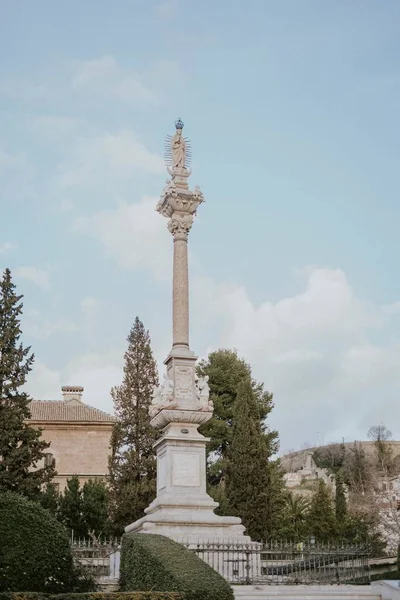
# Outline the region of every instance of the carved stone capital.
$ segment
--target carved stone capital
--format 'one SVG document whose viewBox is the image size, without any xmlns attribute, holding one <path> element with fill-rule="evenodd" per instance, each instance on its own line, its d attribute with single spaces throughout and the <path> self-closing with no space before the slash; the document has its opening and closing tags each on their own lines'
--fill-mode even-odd
<svg viewBox="0 0 400 600">
<path fill-rule="evenodd" d="M 193 215 L 189 214 L 184 214 L 174 213 L 168 223 L 168 228 L 175 240 L 188 240 L 188 235 L 193 223 Z"/>
</svg>

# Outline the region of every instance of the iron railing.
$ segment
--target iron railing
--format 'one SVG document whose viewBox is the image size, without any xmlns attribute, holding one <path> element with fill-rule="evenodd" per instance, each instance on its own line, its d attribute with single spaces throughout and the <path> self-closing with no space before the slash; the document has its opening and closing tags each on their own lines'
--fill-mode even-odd
<svg viewBox="0 0 400 600">
<path fill-rule="evenodd" d="M 272 585 L 287 584 L 325 584 L 366 583 L 370 582 L 369 552 L 367 546 L 355 545 L 346 545 L 280 542 L 240 544 L 233 542 L 224 542 L 218 541 L 193 544 L 194 543 L 180 541 L 188 548 L 194 552 L 232 584 L 257 584 Z"/>
<path fill-rule="evenodd" d="M 369 550 L 366 546 L 341 544 L 320 544 L 310 541 L 300 543 L 286 542 L 251 543 L 244 544 L 233 541 L 204 541 L 197 543 L 181 539 L 179 542 L 194 552 L 232 584 L 252 585 L 261 584 L 267 585 L 324 584 L 369 583 L 370 579 Z M 75 559 L 98 579 L 119 579 L 120 546 L 120 540 L 116 539 L 103 540 L 75 539 L 71 543 Z"/>
<path fill-rule="evenodd" d="M 71 540 L 71 546 L 75 560 L 88 572 L 92 574 L 97 579 L 103 579 L 114 578 L 119 572 L 119 554 L 120 540 L 114 538 L 109 539 L 75 539 Z"/>
</svg>

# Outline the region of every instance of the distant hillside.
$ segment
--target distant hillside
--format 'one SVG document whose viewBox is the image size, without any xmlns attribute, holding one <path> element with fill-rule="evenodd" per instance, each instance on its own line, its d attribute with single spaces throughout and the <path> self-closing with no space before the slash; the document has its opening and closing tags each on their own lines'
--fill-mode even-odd
<svg viewBox="0 0 400 600">
<path fill-rule="evenodd" d="M 335 446 L 339 445 L 341 444 L 328 444 L 326 445 L 304 449 L 284 455 L 280 459 L 283 468 L 285 472 L 298 472 L 304 464 L 306 455 L 310 453 L 314 454 L 316 450 L 328 449 Z M 369 440 L 367 441 L 361 441 L 356 444 L 361 444 L 366 456 L 372 456 L 374 449 L 374 442 Z M 389 443 L 393 453 L 393 457 L 400 456 L 400 441 L 390 441 Z M 345 447 L 350 449 L 354 446 L 354 442 L 345 442 Z"/>
</svg>

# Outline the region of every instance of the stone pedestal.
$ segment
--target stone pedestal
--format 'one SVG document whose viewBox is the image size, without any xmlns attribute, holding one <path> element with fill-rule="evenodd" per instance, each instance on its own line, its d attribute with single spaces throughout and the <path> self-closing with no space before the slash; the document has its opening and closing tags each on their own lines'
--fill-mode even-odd
<svg viewBox="0 0 400 600">
<path fill-rule="evenodd" d="M 218 506 L 206 492 L 206 454 L 205 445 L 208 440 L 198 432 L 198 427 L 212 417 L 213 407 L 209 397 L 208 378 L 197 380 L 195 369 L 196 357 L 189 347 L 189 301 L 187 243 L 196 210 L 204 200 L 203 195 L 198 187 L 191 191 L 187 183 L 190 172 L 187 166 L 188 141 L 182 137 L 183 123 L 179 120 L 176 124 L 176 134 L 167 140 L 168 171 L 172 177 L 167 183 L 157 207 L 159 213 L 169 219 L 168 226 L 174 241 L 173 290 L 173 343 L 171 351 L 165 362 L 166 368 L 163 384 L 154 390 L 150 413 L 152 426 L 162 431 L 162 436 L 155 445 L 157 453 L 157 497 L 145 511 L 146 516 L 125 528 L 126 532 L 157 533 L 179 540 L 184 539 L 192 543 L 202 540 L 231 539 L 246 542 L 251 540 L 244 535 L 244 529 L 238 517 L 221 517 L 214 514 L 214 509 Z"/>
<path fill-rule="evenodd" d="M 221 517 L 213 514 L 218 505 L 206 492 L 206 442 L 209 440 L 199 433 L 198 427 L 209 420 L 212 416 L 209 403 L 200 411 L 195 378 L 195 365 L 196 357 L 190 356 L 190 351 L 177 355 L 173 351 L 165 362 L 169 379 L 174 383 L 174 396 L 171 402 L 171 408 L 163 408 L 154 415 L 151 422 L 152 426 L 163 431 L 162 437 L 155 444 L 157 455 L 157 495 L 155 499 L 145 511 L 146 516 L 127 527 L 125 532 L 146 533 L 158 533 L 178 541 L 183 540 L 193 544 L 202 540 L 231 539 L 239 539 L 244 542 L 251 540 L 244 535 L 244 529 L 238 517 Z"/>
</svg>

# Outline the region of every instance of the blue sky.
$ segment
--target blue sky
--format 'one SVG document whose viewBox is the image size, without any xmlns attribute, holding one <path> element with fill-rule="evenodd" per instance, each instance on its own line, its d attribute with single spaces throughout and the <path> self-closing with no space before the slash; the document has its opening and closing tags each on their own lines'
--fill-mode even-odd
<svg viewBox="0 0 400 600">
<path fill-rule="evenodd" d="M 137 314 L 149 329 L 160 366 L 171 344 L 171 288 L 172 242 L 164 219 L 153 211 L 167 177 L 162 158 L 164 134 L 172 133 L 174 120 L 181 116 L 193 146 L 192 185 L 199 184 L 206 198 L 190 235 L 191 303 L 191 347 L 200 357 L 219 347 L 234 347 L 252 364 L 255 375 L 276 395 L 271 424 L 279 428 L 283 450 L 333 440 L 363 438 L 369 426 L 383 421 L 399 438 L 400 348 L 399 208 L 400 4 L 395 1 L 227 0 L 196 2 L 190 0 L 140 1 L 70 0 L 66 2 L 1 0 L 0 7 L 0 199 L 1 211 L 0 264 L 11 268 L 19 291 L 25 295 L 24 332 L 37 357 L 27 388 L 35 398 L 60 398 L 60 385 L 85 385 L 85 401 L 111 411 L 109 388 L 120 381 L 125 338 Z"/>
</svg>

